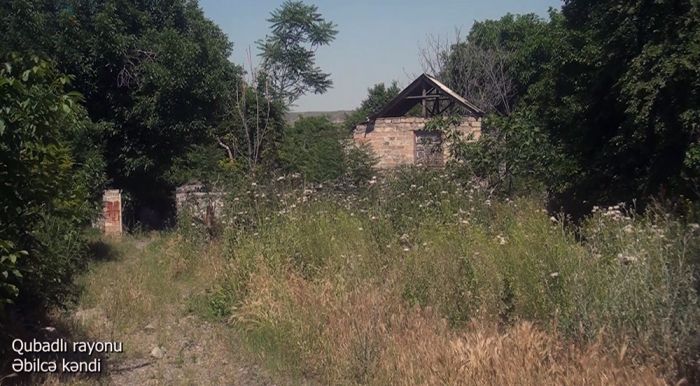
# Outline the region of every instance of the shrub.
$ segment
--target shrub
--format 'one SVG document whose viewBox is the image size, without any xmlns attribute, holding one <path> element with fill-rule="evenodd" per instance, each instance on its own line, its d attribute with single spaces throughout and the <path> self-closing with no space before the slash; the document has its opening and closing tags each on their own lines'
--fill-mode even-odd
<svg viewBox="0 0 700 386">
<path fill-rule="evenodd" d="M 71 278 L 85 254 L 78 228 L 90 221 L 96 213 L 104 179 L 104 164 L 98 153 L 88 144 L 97 141 L 101 127 L 92 124 L 78 103 L 82 99 L 78 93 L 64 91 L 64 86 L 70 82 L 70 78 L 57 73 L 51 64 L 36 57 L 23 57 L 13 54 L 6 57 L 0 72 L 0 157 L 0 173 L 3 183 L 0 187 L 0 238 L 3 242 L 3 261 L 12 261 L 19 250 L 26 254 L 15 261 L 14 279 L 4 275 L 0 276 L 0 286 L 6 289 L 13 284 L 19 289 L 19 295 L 30 305 L 62 305 L 72 286 Z M 0 302 L 11 300 L 5 292 Z"/>
<path fill-rule="evenodd" d="M 289 173 L 300 173 L 305 180 L 316 182 L 321 182 L 336 179 L 342 174 L 345 157 L 341 140 L 343 136 L 339 126 L 332 123 L 329 118 L 324 116 L 316 117 L 302 117 L 285 131 L 280 152 L 280 157 L 284 165 L 285 171 Z"/>
</svg>

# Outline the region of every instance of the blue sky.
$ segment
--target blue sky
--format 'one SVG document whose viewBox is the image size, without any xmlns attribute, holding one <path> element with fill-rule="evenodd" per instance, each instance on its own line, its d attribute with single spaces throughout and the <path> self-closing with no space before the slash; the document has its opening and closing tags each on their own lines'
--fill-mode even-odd
<svg viewBox="0 0 700 386">
<path fill-rule="evenodd" d="M 515 14 L 534 13 L 546 17 L 549 7 L 560 8 L 562 0 L 496 0 L 484 1 L 448 0 L 305 0 L 309 4 L 316 4 L 324 17 L 338 25 L 339 32 L 335 41 L 329 46 L 321 47 L 317 52 L 317 64 L 325 72 L 329 72 L 334 83 L 334 88 L 322 95 L 303 95 L 296 103 L 295 111 L 326 111 L 355 109 L 366 96 L 369 87 L 382 82 L 388 83 L 395 79 L 405 86 L 412 80 L 409 75 L 420 74 L 419 48 L 429 34 L 454 37 L 455 27 L 461 27 L 463 37 L 468 32 L 475 20 L 497 19 L 509 12 Z M 258 61 L 255 41 L 269 33 L 269 24 L 266 20 L 271 11 L 283 4 L 283 0 L 232 1 L 228 0 L 199 0 L 206 15 L 220 26 L 234 44 L 234 52 L 230 60 L 240 64 L 247 64 L 246 49 L 251 48 L 254 66 Z"/>
</svg>

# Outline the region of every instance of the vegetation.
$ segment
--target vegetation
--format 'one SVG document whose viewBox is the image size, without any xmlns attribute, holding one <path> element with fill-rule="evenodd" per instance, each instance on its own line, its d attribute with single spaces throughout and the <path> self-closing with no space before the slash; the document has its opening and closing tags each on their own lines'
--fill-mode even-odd
<svg viewBox="0 0 700 386">
<path fill-rule="evenodd" d="M 258 46 L 261 52 L 263 74 L 269 82 L 275 95 L 275 99 L 283 101 L 288 105 L 292 104 L 300 97 L 310 91 L 317 94 L 325 93 L 333 84 L 329 74 L 323 73 L 320 68 L 315 67 L 315 52 L 319 47 L 330 44 L 335 38 L 338 32 L 335 25 L 331 22 L 324 19 L 315 5 L 308 5 L 300 1 L 286 0 L 281 7 L 272 12 L 269 21 L 272 25 L 272 35 L 258 42 Z"/>
<path fill-rule="evenodd" d="M 386 104 L 398 95 L 401 90 L 400 89 L 397 81 L 393 81 L 389 87 L 382 83 L 378 84 L 368 89 L 368 97 L 362 101 L 359 107 L 354 110 L 349 114 L 347 114 L 344 120 L 344 127 L 349 130 L 358 124 L 365 122 L 369 116 L 380 111 Z"/>
<path fill-rule="evenodd" d="M 594 211 L 579 228 L 573 229 L 546 213 L 542 199 L 495 200 L 448 171 L 405 170 L 372 180 L 352 194 L 331 184 L 298 188 L 293 178 L 256 184 L 249 193 L 237 195 L 230 205 L 235 221 L 225 227 L 212 255 L 229 262 L 218 269 L 219 278 L 209 294 L 193 301 L 196 313 L 225 321 L 241 332 L 249 347 L 274 368 L 302 374 L 326 384 L 472 384 L 527 379 L 525 384 L 570 382 L 659 384 L 685 376 L 692 380 L 695 354 L 693 340 L 700 317 L 695 289 L 697 273 L 697 226 L 669 216 L 663 207 L 649 208 L 643 217 L 623 205 Z M 179 233 L 178 253 L 195 272 L 201 248 L 207 248 L 205 229 L 190 225 L 185 217 Z M 508 358 L 493 353 L 496 348 L 510 350 Z M 575 343 L 579 349 L 571 351 L 568 344 Z"/>
<path fill-rule="evenodd" d="M 342 140 L 347 137 L 326 117 L 301 117 L 294 125 L 287 130 L 282 147 L 280 156 L 290 174 L 298 171 L 307 181 L 320 182 L 338 179 L 343 171 L 344 152 Z"/>
<path fill-rule="evenodd" d="M 92 332 L 103 338 L 129 333 L 151 320 L 190 312 L 232 328 L 268 367 L 326 384 L 650 384 L 698 382 L 698 198 L 700 162 L 697 128 L 700 13 L 695 1 L 620 4 L 588 0 L 570 0 L 546 19 L 527 14 L 476 22 L 464 40 L 451 42 L 432 37 L 419 54 L 426 71 L 487 112 L 481 139 L 468 142 L 454 130 L 462 117 L 437 117 L 424 129 L 442 131 L 453 156 L 444 171 L 410 168 L 380 173 L 370 148 L 351 144 L 350 130 L 401 92 L 397 83 L 375 85 L 341 126 L 324 117 L 302 117 L 290 126 L 283 121 L 290 105 L 307 93 L 325 93 L 332 85 L 331 76 L 315 66 L 315 50 L 332 42 L 339 31 L 311 5 L 289 0 L 270 14 L 271 35 L 259 41 L 261 69 L 230 63 L 233 45 L 217 25 L 206 18 L 195 0 L 151 1 L 91 0 L 63 8 L 48 0 L 8 0 L 0 5 L 0 172 L 0 325 L 37 322 L 33 311 L 64 307 L 77 298 L 75 276 L 89 267 L 80 304 L 101 310 L 109 322 Z M 88 260 L 105 242 L 89 242 L 84 229 L 96 218 L 104 187 L 123 188 L 130 214 L 143 206 L 171 216 L 173 187 L 194 181 L 229 194 L 218 218 L 195 221 L 196 213 L 179 212 L 175 230 L 160 237 L 149 252 L 136 252 L 145 259 L 89 264 Z M 0 331 L 3 358 L 13 332 Z M 175 361 L 181 368 L 188 363 L 181 350 Z M 115 275 L 132 277 L 115 286 Z"/>
<path fill-rule="evenodd" d="M 692 39 L 682 39 L 696 32 L 697 10 L 693 2 L 681 2 L 676 15 L 660 4 L 617 6 L 588 1 L 573 1 L 563 6 L 561 13 L 551 10 L 549 22 L 532 15 L 515 16 L 507 15 L 500 20 L 475 23 L 466 41 L 449 46 L 433 44 L 423 51 L 433 55 L 423 55 L 439 77 L 451 86 L 478 101 L 489 111 L 501 113 L 486 121 L 488 136 L 469 153 L 489 155 L 488 162 L 508 171 L 499 176 L 499 184 L 506 177 L 518 177 L 524 186 L 539 182 L 568 212 L 581 215 L 597 204 L 609 205 L 638 199 L 639 209 L 652 197 L 666 192 L 672 196 L 696 197 L 692 157 L 695 140 L 692 120 L 695 115 L 693 97 L 687 92 L 695 88 L 692 69 L 699 58 L 694 53 Z M 524 163 L 506 156 L 504 167 L 498 157 L 510 153 L 520 154 L 525 160 L 538 153 L 537 161 L 517 171 L 513 168 Z M 459 77 L 464 66 L 478 70 L 467 77 Z M 496 175 L 494 168 L 482 169 L 481 177 Z M 691 86 L 675 92 L 682 81 Z M 489 78 L 492 87 L 480 87 Z M 480 55 L 463 55 L 482 51 L 487 52 Z"/>
<path fill-rule="evenodd" d="M 5 58 L 0 74 L 0 138 L 0 173 L 3 182 L 0 195 L 0 246 L 2 250 L 0 270 L 0 304 L 14 302 L 19 289 L 24 303 L 34 303 L 61 306 L 72 291 L 72 279 L 86 252 L 78 230 L 96 216 L 104 180 L 104 166 L 99 154 L 83 151 L 78 154 L 78 148 L 90 144 L 90 137 L 96 126 L 92 123 L 79 103 L 81 95 L 63 90 L 70 82 L 70 78 L 57 72 L 53 66 L 37 57 L 12 55 Z"/>
</svg>

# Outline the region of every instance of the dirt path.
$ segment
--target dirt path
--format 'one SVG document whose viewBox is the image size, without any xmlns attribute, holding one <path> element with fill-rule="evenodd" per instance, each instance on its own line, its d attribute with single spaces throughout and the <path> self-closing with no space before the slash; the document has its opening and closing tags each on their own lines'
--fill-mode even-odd
<svg viewBox="0 0 700 386">
<path fill-rule="evenodd" d="M 157 237 L 119 242 L 110 246 L 119 249 L 118 258 L 98 264 L 85 277 L 87 294 L 77 309 L 60 317 L 67 323 L 71 324 L 91 341 L 116 341 L 124 343 L 124 353 L 112 353 L 105 359 L 107 370 L 103 378 L 87 384 L 109 384 L 122 386 L 159 385 L 244 385 L 249 386 L 307 384 L 272 376 L 247 356 L 234 332 L 225 323 L 209 321 L 188 311 L 194 293 L 201 292 L 204 285 L 212 282 L 205 279 L 173 279 L 172 266 L 179 264 L 168 248 L 169 242 Z M 86 384 L 84 380 L 55 380 L 46 384 Z"/>
<path fill-rule="evenodd" d="M 174 314 L 172 319 L 161 320 L 159 327 L 149 326 L 138 336 L 141 346 L 139 351 L 151 351 L 158 346 L 158 330 L 162 331 L 168 338 L 169 344 L 162 347 L 158 355 L 163 354 L 162 358 L 156 358 L 152 354 L 145 358 L 115 360 L 110 367 L 110 380 L 113 385 L 240 385 L 275 385 L 260 370 L 258 366 L 248 362 L 240 355 L 236 355 L 237 348 L 232 336 L 221 328 L 194 316 L 177 318 Z"/>
</svg>

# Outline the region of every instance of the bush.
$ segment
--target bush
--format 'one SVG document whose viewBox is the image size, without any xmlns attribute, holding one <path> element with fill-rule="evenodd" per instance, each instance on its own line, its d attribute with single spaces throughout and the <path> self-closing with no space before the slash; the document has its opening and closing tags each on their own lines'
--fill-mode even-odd
<svg viewBox="0 0 700 386">
<path fill-rule="evenodd" d="M 336 179 L 342 174 L 345 157 L 341 140 L 343 136 L 340 127 L 332 123 L 328 117 L 302 117 L 285 131 L 280 152 L 280 157 L 283 163 L 285 171 L 289 173 L 300 173 L 305 180 L 316 182 L 321 182 Z"/>
<path fill-rule="evenodd" d="M 0 71 L 0 155 L 0 173 L 3 183 L 0 187 L 0 238 L 3 242 L 3 269 L 8 270 L 7 261 L 12 262 L 19 253 L 26 254 L 16 259 L 14 275 L 0 275 L 0 288 L 18 287 L 20 297 L 31 306 L 44 305 L 62 305 L 71 291 L 72 277 L 85 253 L 79 229 L 96 216 L 104 180 L 104 163 L 99 154 L 99 145 L 95 147 L 102 126 L 92 125 L 79 103 L 81 97 L 78 93 L 64 91 L 64 86 L 70 82 L 70 78 L 57 73 L 52 65 L 36 57 L 23 57 L 13 54 L 6 58 Z M 0 302 L 12 301 L 6 290 Z"/>
</svg>

